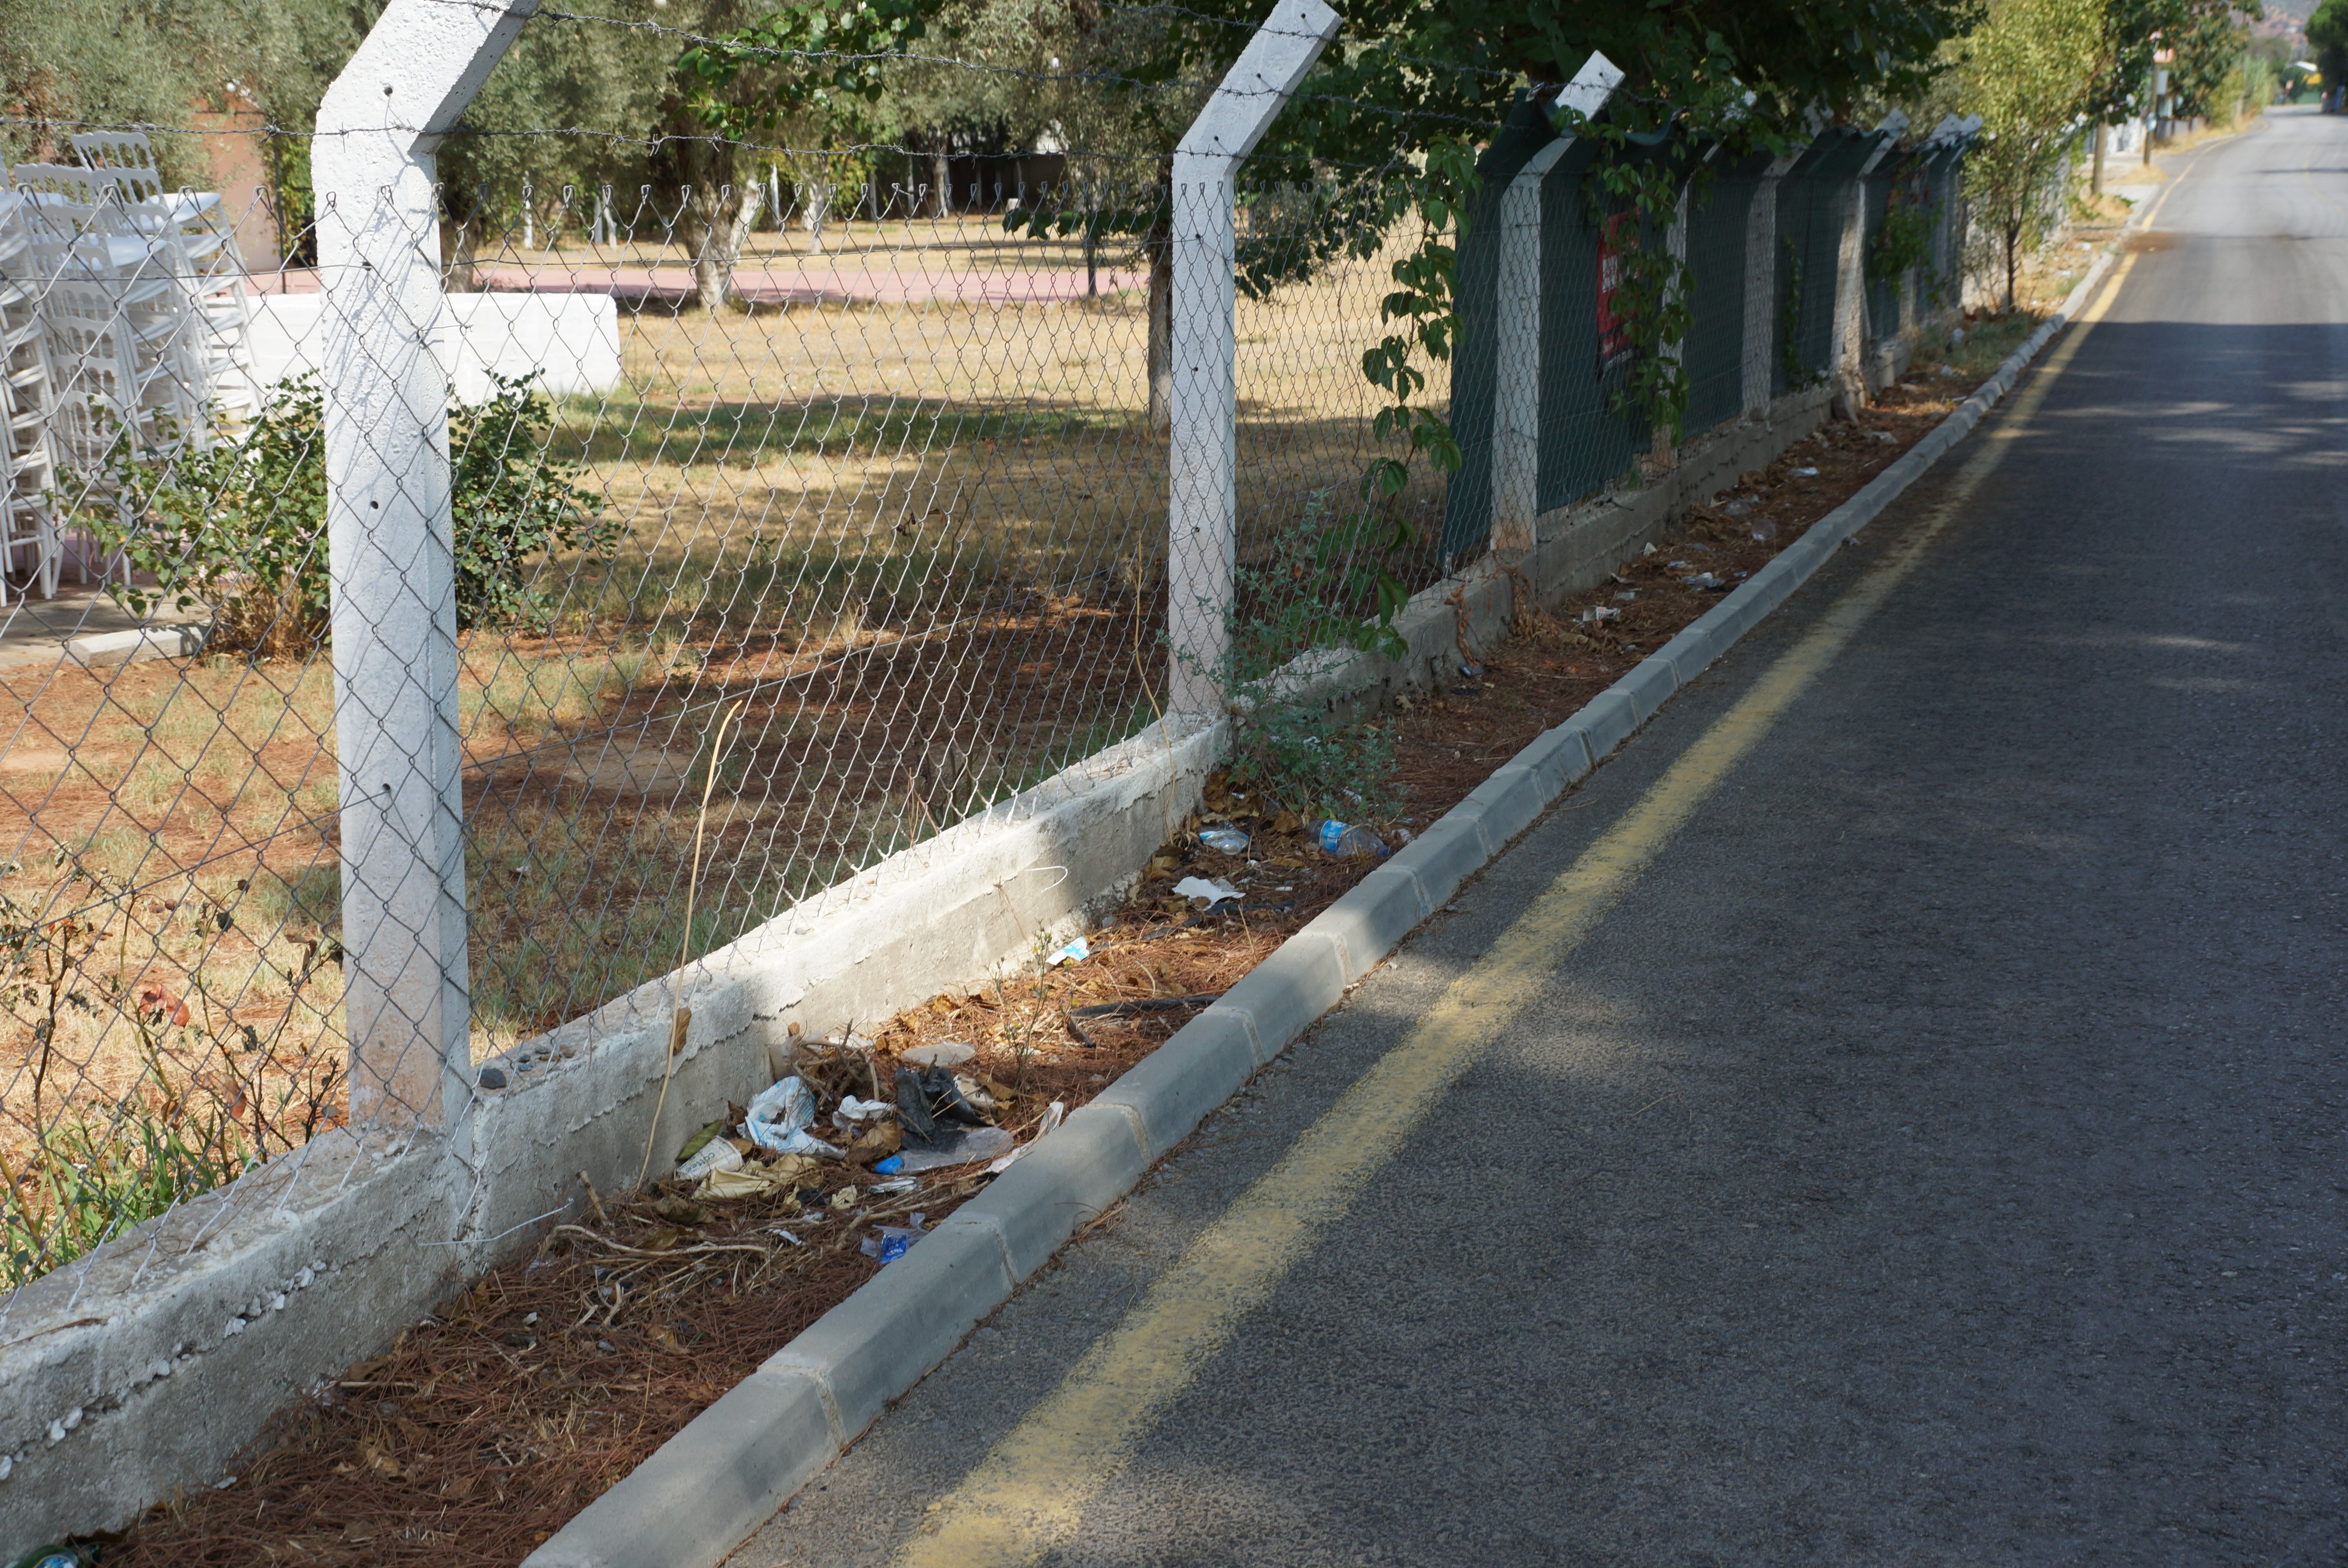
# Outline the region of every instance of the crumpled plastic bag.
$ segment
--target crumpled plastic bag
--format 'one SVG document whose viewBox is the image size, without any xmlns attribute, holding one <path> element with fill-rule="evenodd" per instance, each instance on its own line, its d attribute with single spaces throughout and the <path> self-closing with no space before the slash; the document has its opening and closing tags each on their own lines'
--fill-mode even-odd
<svg viewBox="0 0 2348 1568">
<path fill-rule="evenodd" d="M 878 1100 L 863 1100 L 851 1093 L 843 1096 L 831 1119 L 834 1127 L 844 1132 L 858 1132 L 868 1124 L 895 1114 L 896 1107 L 891 1102 Z"/>
<path fill-rule="evenodd" d="M 921 1071 L 901 1066 L 894 1076 L 899 1119 L 908 1143 L 924 1148 L 941 1148 L 958 1142 L 962 1129 L 986 1125 L 985 1119 L 965 1098 L 951 1069 L 940 1067 Z"/>
<path fill-rule="evenodd" d="M 759 1093 L 749 1104 L 743 1126 L 744 1134 L 763 1148 L 780 1153 L 839 1159 L 843 1152 L 808 1132 L 817 1113 L 814 1091 L 798 1076 L 784 1078 Z"/>
</svg>

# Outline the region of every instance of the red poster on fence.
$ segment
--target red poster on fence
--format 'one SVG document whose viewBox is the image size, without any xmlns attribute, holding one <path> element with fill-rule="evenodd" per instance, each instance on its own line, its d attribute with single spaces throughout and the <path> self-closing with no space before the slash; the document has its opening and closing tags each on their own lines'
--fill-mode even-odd
<svg viewBox="0 0 2348 1568">
<path fill-rule="evenodd" d="M 1622 280 L 1623 256 L 1639 246 L 1639 227 L 1637 212 L 1622 212 L 1604 220 L 1600 234 L 1596 308 L 1601 368 L 1611 365 L 1632 350 L 1632 342 L 1628 319 L 1615 311 L 1616 292 Z"/>
</svg>

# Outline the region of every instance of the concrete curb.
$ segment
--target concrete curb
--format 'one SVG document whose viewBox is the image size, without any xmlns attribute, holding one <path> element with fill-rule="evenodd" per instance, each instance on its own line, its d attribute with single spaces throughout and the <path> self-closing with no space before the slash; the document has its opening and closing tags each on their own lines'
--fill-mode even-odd
<svg viewBox="0 0 2348 1568">
<path fill-rule="evenodd" d="M 2058 310 L 1932 433 L 1707 613 L 1565 723 L 1537 738 L 1432 827 L 1323 911 L 1217 1002 L 1063 1125 L 919 1245 L 809 1327 L 524 1560 L 524 1568 L 714 1568 L 1050 1258 L 1086 1220 L 1109 1206 L 1262 1067 L 1296 1040 L 1406 936 L 1692 679 L 1810 577 L 1838 548 L 1981 422 L 2057 330 L 2073 318 L 2110 266 L 2101 257 Z"/>
<path fill-rule="evenodd" d="M 98 670 L 156 659 L 188 659 L 201 653 L 206 643 L 206 628 L 195 622 L 145 627 L 0 649 L 0 671 L 75 664 L 86 669 Z"/>
</svg>

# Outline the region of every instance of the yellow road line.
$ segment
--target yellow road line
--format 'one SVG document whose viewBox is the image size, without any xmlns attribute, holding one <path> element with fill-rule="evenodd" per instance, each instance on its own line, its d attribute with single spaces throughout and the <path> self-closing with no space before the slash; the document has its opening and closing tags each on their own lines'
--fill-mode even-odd
<svg viewBox="0 0 2348 1568">
<path fill-rule="evenodd" d="M 1489 1045 L 1538 994 L 1686 822 L 1884 602 L 2003 454 L 2126 275 L 2127 263 L 1928 513 L 1721 717 L 1709 726 L 1622 816 L 1581 854 L 1291 1150 L 1199 1236 L 1124 1317 L 936 1508 L 895 1560 L 901 1568 L 1009 1568 L 1030 1563 L 1074 1534 L 1085 1507 L 1121 1469 L 1169 1407 L 1249 1314 L 1265 1299 Z"/>
<path fill-rule="evenodd" d="M 2230 132 L 2221 136 L 2209 138 L 2190 150 L 2182 167 L 2162 188 L 2151 207 L 2146 212 L 2141 228 L 2148 231 L 2171 193 L 2188 173 L 2198 167 L 2199 159 L 2208 148 L 2219 142 L 2231 139 L 2241 133 Z"/>
</svg>

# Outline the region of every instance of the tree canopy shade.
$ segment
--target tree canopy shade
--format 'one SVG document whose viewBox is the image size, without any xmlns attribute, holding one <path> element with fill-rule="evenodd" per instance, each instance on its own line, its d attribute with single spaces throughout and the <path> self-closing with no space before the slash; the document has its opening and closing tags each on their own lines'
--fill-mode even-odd
<svg viewBox="0 0 2348 1568">
<path fill-rule="evenodd" d="M 2156 49 L 2175 50 L 2170 74 L 2180 97 L 2180 113 L 2208 114 L 2210 96 L 2236 64 L 2247 36 L 2240 19 L 2256 20 L 2264 14 L 2257 0 L 2242 6 L 2232 0 L 2103 0 L 2099 70 L 2085 112 L 2100 121 L 2117 121 L 2147 111 Z"/>
</svg>

